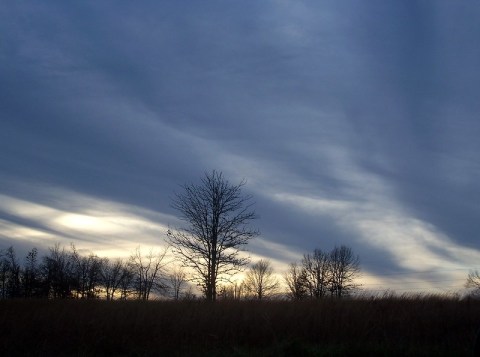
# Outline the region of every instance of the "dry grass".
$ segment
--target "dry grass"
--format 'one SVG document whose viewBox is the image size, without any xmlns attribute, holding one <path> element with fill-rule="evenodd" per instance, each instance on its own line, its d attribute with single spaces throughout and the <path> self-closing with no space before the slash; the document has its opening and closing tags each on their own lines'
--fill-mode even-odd
<svg viewBox="0 0 480 357">
<path fill-rule="evenodd" d="M 36 355 L 97 356 L 102 355 L 133 356 L 182 355 L 313 355 L 348 355 L 361 352 L 376 355 L 441 355 L 472 356 L 476 333 L 480 326 L 480 301 L 430 296 L 368 299 L 307 301 L 297 302 L 273 301 L 269 302 L 235 301 L 224 301 L 213 304 L 204 302 L 135 302 L 22 300 L 0 301 L 0 349 L 3 355 Z"/>
</svg>

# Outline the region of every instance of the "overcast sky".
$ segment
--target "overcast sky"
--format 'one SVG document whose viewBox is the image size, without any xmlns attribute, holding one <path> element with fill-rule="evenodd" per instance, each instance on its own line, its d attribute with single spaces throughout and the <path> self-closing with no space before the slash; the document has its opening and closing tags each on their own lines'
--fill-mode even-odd
<svg viewBox="0 0 480 357">
<path fill-rule="evenodd" d="M 205 171 L 221 170 L 232 184 L 246 179 L 245 193 L 253 195 L 259 217 L 254 224 L 262 235 L 248 246 L 253 260 L 263 257 L 271 259 L 279 271 L 315 248 L 328 250 L 343 243 L 359 253 L 365 288 L 416 291 L 440 287 L 446 292 L 461 288 L 469 269 L 480 267 L 480 117 L 480 2 L 475 0 L 456 1 L 337 1 L 218 1 L 11 1 L 0 4 L 0 249 L 13 244 L 19 252 L 60 242 L 103 255 L 127 255 L 139 244 L 146 247 L 163 244 L 166 227 L 179 223 L 170 205 L 172 195 L 182 183 L 198 182 Z"/>
</svg>

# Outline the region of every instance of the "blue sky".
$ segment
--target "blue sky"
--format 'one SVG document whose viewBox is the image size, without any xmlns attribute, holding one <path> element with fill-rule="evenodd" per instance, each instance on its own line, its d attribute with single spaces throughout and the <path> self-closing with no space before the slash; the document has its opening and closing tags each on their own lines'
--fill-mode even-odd
<svg viewBox="0 0 480 357">
<path fill-rule="evenodd" d="M 42 248 L 61 242 L 106 255 L 127 255 L 134 247 L 162 244 L 167 226 L 179 224 L 169 200 L 182 183 L 197 182 L 206 170 L 221 170 L 232 183 L 247 179 L 246 192 L 253 195 L 259 219 L 254 223 L 262 235 L 248 247 L 253 258 L 271 258 L 278 271 L 314 248 L 329 249 L 344 243 L 360 255 L 365 287 L 372 289 L 460 289 L 469 269 L 480 266 L 479 236 L 480 226 L 479 100 L 480 86 L 480 3 L 476 1 L 282 1 L 101 1 L 66 2 L 62 1 L 17 1 L 0 4 L 0 246 L 14 245 L 20 252 L 35 246 Z"/>
</svg>

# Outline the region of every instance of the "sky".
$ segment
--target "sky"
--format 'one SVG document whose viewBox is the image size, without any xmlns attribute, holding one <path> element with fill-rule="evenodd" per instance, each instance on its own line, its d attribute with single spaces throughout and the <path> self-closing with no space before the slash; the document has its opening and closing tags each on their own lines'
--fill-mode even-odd
<svg viewBox="0 0 480 357">
<path fill-rule="evenodd" d="M 252 195 L 259 218 L 253 224 L 262 234 L 247 246 L 252 261 L 269 258 L 278 272 L 316 248 L 328 250 L 345 244 L 360 256 L 363 288 L 374 291 L 420 292 L 425 291 L 452 292 L 461 289 L 470 269 L 480 268 L 480 140 L 480 41 L 480 2 L 474 0 L 386 1 L 382 0 L 308 1 L 295 0 L 235 1 L 18 1 L 0 3 L 0 249 L 13 245 L 20 255 L 33 247 L 45 249 L 58 242 L 105 256 L 128 256 L 136 246 L 146 247 L 163 245 L 167 228 L 181 224 L 170 200 L 184 183 L 197 183 L 206 172 L 221 171 L 233 185 L 245 179 L 244 193 Z"/>
</svg>

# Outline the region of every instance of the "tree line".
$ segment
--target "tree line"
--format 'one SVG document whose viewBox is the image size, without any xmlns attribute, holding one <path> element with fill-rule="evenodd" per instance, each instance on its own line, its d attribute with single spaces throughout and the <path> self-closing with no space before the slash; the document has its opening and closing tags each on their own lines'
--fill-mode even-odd
<svg viewBox="0 0 480 357">
<path fill-rule="evenodd" d="M 156 252 L 151 250 L 146 254 L 142 254 L 140 248 L 135 249 L 130 258 L 125 260 L 117 259 L 102 258 L 92 253 L 85 255 L 81 255 L 73 244 L 68 250 L 56 243 L 45 255 L 40 257 L 35 247 L 27 253 L 22 264 L 17 256 L 13 247 L 0 251 L 0 299 L 21 298 L 75 298 L 86 299 L 103 297 L 108 300 L 134 298 L 144 300 L 148 300 L 153 291 L 165 293 L 170 289 L 168 278 L 164 275 L 165 259 L 166 251 Z"/>
<path fill-rule="evenodd" d="M 168 295 L 179 298 L 188 281 L 198 286 L 206 300 L 214 301 L 219 297 L 228 297 L 265 299 L 279 294 L 280 283 L 268 260 L 261 260 L 250 267 L 243 281 L 237 285 L 231 283 L 233 276 L 245 269 L 250 261 L 242 252 L 251 239 L 259 235 L 258 230 L 251 228 L 249 223 L 258 217 L 253 209 L 252 197 L 243 193 L 244 180 L 237 184 L 232 184 L 219 172 L 205 173 L 199 184 L 184 184 L 181 192 L 175 193 L 171 205 L 178 213 L 184 224 L 178 227 L 170 227 L 167 232 L 167 243 L 180 266 L 169 272 L 166 268 L 166 251 L 143 254 L 138 247 L 127 260 L 101 258 L 93 254 L 81 256 L 73 244 L 69 251 L 57 244 L 50 248 L 47 255 L 39 258 L 37 249 L 32 249 L 25 258 L 23 267 L 19 262 L 12 246 L 0 255 L 0 298 L 33 297 L 60 298 L 97 298 L 101 296 L 109 300 L 116 298 L 148 300 L 152 293 Z M 306 254 L 300 262 L 292 263 L 283 279 L 287 286 L 287 294 L 291 299 L 318 298 L 327 296 L 343 297 L 359 286 L 354 282 L 359 273 L 359 260 L 350 247 L 340 246 L 327 253 L 317 248 L 312 254 Z"/>
<path fill-rule="evenodd" d="M 213 171 L 204 175 L 199 183 L 183 184 L 181 192 L 174 194 L 171 207 L 178 212 L 183 224 L 177 227 L 170 227 L 166 233 L 166 242 L 174 256 L 177 266 L 173 268 L 167 267 L 166 250 L 156 252 L 151 250 L 144 255 L 138 247 L 127 260 L 102 258 L 94 254 L 81 255 L 73 245 L 68 250 L 58 244 L 50 248 L 45 256 L 39 258 L 37 248 L 32 249 L 24 258 L 22 265 L 16 255 L 13 247 L 0 251 L 0 299 L 21 298 L 80 298 L 131 299 L 148 300 L 152 294 L 170 296 L 175 299 L 193 297 L 191 283 L 198 286 L 206 300 L 247 298 L 262 299 L 285 296 L 295 300 L 331 297 L 341 298 L 349 295 L 360 287 L 356 280 L 360 275 L 359 258 L 350 247 L 342 245 L 329 251 L 318 249 L 304 255 L 300 261 L 291 263 L 283 277 L 279 279 L 269 260 L 260 260 L 249 267 L 242 282 L 232 282 L 232 278 L 248 266 L 249 260 L 245 254 L 241 254 L 250 240 L 259 235 L 258 230 L 251 228 L 249 223 L 258 217 L 253 209 L 252 197 L 243 193 L 244 180 L 237 184 L 231 184 L 221 172 Z M 477 294 L 480 290 L 480 274 L 477 269 L 469 273 L 465 286 Z M 282 282 L 286 289 L 281 288 Z"/>
<path fill-rule="evenodd" d="M 153 295 L 178 299 L 182 298 L 191 299 L 194 295 L 188 282 L 192 280 L 185 269 L 179 266 L 172 267 L 165 257 L 167 250 L 142 252 L 140 247 L 136 248 L 128 259 L 111 259 L 93 254 L 81 255 L 73 244 L 67 249 L 56 243 L 45 255 L 39 257 L 38 250 L 34 248 L 28 252 L 21 262 L 13 247 L 0 251 L 0 299 L 31 298 L 65 299 L 69 298 L 90 299 L 123 300 L 127 299 L 148 300 Z M 326 260 L 328 265 L 320 265 L 319 257 L 324 257 L 322 251 L 317 249 L 313 254 L 306 254 L 300 263 L 291 263 L 288 271 L 281 279 L 274 271 L 271 262 L 264 258 L 251 265 L 240 283 L 222 283 L 216 297 L 223 299 L 268 299 L 286 297 L 293 299 L 320 298 L 326 296 L 327 291 L 333 296 L 345 296 L 356 286 L 352 281 L 358 272 L 358 258 L 353 258 L 351 249 L 342 246 L 332 250 Z M 282 279 L 286 286 L 286 290 L 282 288 Z"/>
<path fill-rule="evenodd" d="M 328 297 L 346 297 L 361 286 L 355 281 L 360 275 L 360 268 L 359 257 L 355 255 L 349 246 L 334 247 L 331 251 L 323 251 L 317 248 L 311 253 L 305 254 L 300 262 L 290 263 L 287 272 L 280 278 L 273 270 L 272 263 L 268 260 L 262 259 L 252 265 L 247 271 L 243 280 L 239 284 L 223 285 L 218 296 L 222 298 L 243 298 L 260 300 L 280 297 L 286 297 L 292 300 L 317 299 Z"/>
</svg>

